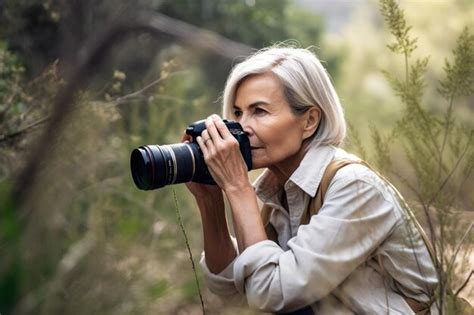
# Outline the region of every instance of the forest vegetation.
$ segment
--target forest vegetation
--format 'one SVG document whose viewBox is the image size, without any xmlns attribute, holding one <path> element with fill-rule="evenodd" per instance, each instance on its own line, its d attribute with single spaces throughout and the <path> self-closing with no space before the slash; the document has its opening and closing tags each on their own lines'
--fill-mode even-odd
<svg viewBox="0 0 474 315">
<path fill-rule="evenodd" d="M 397 186 L 429 235 L 437 256 L 437 268 L 441 281 L 437 294 L 440 298 L 439 307 L 446 314 L 459 314 L 462 307 L 454 296 L 459 295 L 474 304 L 472 272 L 473 259 L 474 179 L 474 3 L 468 0 L 438 1 L 368 1 L 368 7 L 356 12 L 338 34 L 326 31 L 324 17 L 289 0 L 209 0 L 179 1 L 167 0 L 111 1 L 8 0 L 0 2 L 0 314 L 202 314 L 201 294 L 208 314 L 255 314 L 251 311 L 224 306 L 206 290 L 200 270 L 191 266 L 187 244 L 197 265 L 202 249 L 202 235 L 197 207 L 183 184 L 146 192 L 136 189 L 130 175 L 129 158 L 132 149 L 143 144 L 177 143 L 189 123 L 221 111 L 221 92 L 230 68 L 252 51 L 280 42 L 303 47 L 311 46 L 327 67 L 342 101 L 351 130 L 345 148 L 360 155 Z M 132 21 L 140 11 L 168 22 L 159 33 L 135 31 L 100 53 L 100 62 L 80 64 L 110 27 L 121 21 Z M 71 91 L 67 90 L 81 64 L 86 70 L 79 75 L 78 85 Z M 212 48 L 227 44 L 225 53 Z M 259 171 L 251 171 L 250 177 L 255 178 Z M 195 271 L 201 287 L 196 286 Z"/>
</svg>

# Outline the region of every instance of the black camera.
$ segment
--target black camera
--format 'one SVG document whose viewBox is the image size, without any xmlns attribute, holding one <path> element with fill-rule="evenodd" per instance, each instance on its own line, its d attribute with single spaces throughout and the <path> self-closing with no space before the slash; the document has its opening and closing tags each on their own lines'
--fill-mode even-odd
<svg viewBox="0 0 474 315">
<path fill-rule="evenodd" d="M 216 184 L 208 170 L 204 160 L 203 154 L 196 140 L 206 128 L 204 119 L 190 124 L 186 130 L 186 134 L 190 135 L 193 141 L 190 143 L 184 143 L 165 145 L 145 145 L 133 150 L 131 154 L 130 164 L 132 176 L 135 183 L 138 188 L 144 190 L 150 190 L 160 188 L 168 185 L 192 181 L 199 183 L 215 185 Z M 241 125 L 237 122 L 233 121 L 223 120 L 230 132 L 239 142 L 241 153 L 249 170 L 252 169 L 250 142 Z"/>
</svg>

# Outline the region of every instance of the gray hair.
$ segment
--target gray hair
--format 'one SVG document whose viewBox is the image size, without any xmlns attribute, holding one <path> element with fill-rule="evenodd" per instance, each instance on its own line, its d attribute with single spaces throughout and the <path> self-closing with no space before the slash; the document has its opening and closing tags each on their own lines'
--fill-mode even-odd
<svg viewBox="0 0 474 315">
<path fill-rule="evenodd" d="M 294 114 L 301 115 L 313 106 L 317 106 L 321 112 L 320 124 L 311 141 L 317 145 L 341 145 L 346 135 L 346 125 L 343 110 L 338 96 L 326 70 L 316 56 L 309 49 L 286 47 L 269 47 L 261 50 L 250 56 L 244 61 L 236 65 L 232 70 L 227 80 L 223 97 L 223 117 L 230 119 L 235 119 L 233 111 L 237 88 L 242 81 L 249 76 L 271 72 L 279 78 L 284 88 L 284 94 Z"/>
</svg>

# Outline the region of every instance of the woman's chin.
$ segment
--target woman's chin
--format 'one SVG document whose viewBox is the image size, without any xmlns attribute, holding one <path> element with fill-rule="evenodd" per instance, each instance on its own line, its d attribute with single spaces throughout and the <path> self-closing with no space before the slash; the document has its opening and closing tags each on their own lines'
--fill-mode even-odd
<svg viewBox="0 0 474 315">
<path fill-rule="evenodd" d="M 267 168 L 268 167 L 270 163 L 269 162 L 268 157 L 262 149 L 255 149 L 257 150 L 252 150 L 252 169 L 256 170 L 257 169 Z"/>
<path fill-rule="evenodd" d="M 252 169 L 254 170 L 266 168 L 268 167 L 267 163 L 265 163 L 259 159 L 252 159 Z"/>
</svg>

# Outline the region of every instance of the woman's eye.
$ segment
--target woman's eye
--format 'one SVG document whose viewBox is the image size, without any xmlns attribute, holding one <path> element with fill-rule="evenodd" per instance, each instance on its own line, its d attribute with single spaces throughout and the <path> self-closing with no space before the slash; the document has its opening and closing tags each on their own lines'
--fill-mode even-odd
<svg viewBox="0 0 474 315">
<path fill-rule="evenodd" d="M 258 115 L 268 113 L 263 109 L 259 108 L 255 108 L 255 114 L 256 114 Z"/>
<path fill-rule="evenodd" d="M 238 110 L 234 110 L 234 116 L 236 117 L 240 117 L 242 115 L 242 111 Z"/>
</svg>

